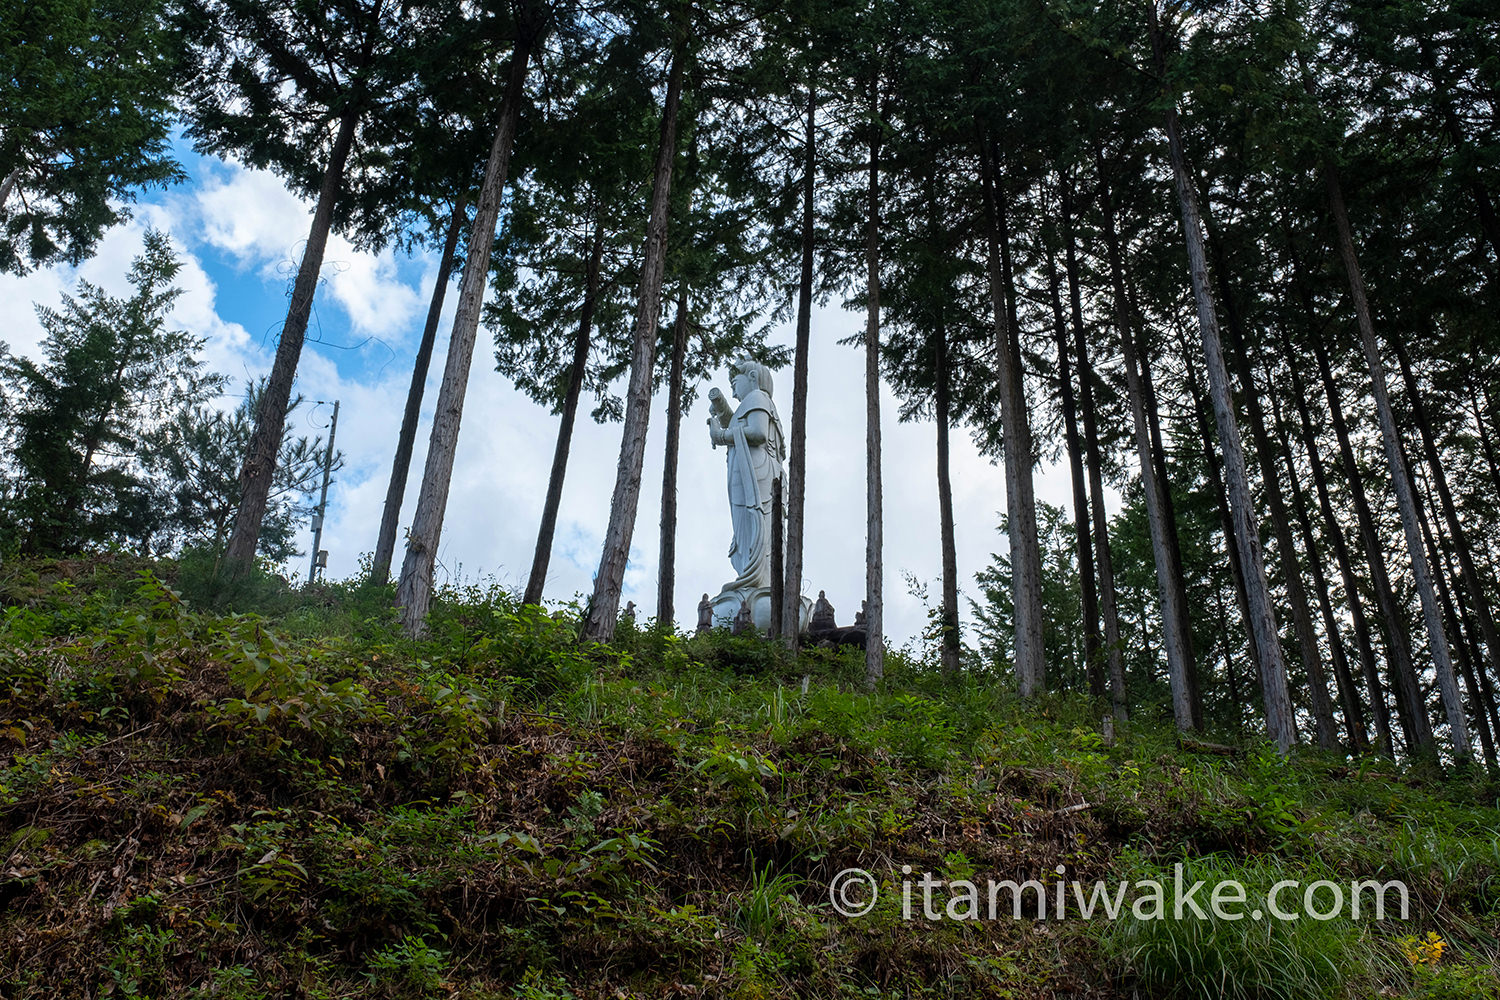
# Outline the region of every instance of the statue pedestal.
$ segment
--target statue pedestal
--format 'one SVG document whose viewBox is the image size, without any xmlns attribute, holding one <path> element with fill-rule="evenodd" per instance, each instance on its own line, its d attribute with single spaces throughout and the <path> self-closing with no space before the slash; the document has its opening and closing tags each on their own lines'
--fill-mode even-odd
<svg viewBox="0 0 1500 1000">
<path fill-rule="evenodd" d="M 731 629 L 743 602 L 749 601 L 753 625 L 758 632 L 763 633 L 771 626 L 771 597 L 769 588 L 757 588 L 749 591 L 722 591 L 712 602 L 712 621 L 715 628 Z M 798 625 L 799 632 L 806 629 L 813 603 L 805 596 L 800 598 L 800 609 Z"/>
</svg>

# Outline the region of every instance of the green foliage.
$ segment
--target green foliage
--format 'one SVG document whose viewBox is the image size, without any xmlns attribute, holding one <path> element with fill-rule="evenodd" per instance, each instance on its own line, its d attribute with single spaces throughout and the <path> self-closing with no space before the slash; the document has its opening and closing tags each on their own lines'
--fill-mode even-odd
<svg viewBox="0 0 1500 1000">
<path fill-rule="evenodd" d="M 705 650 L 751 658 L 755 641 L 622 631 L 628 650 L 580 643 L 572 616 L 547 617 L 491 587 L 444 592 L 429 636 L 411 641 L 391 622 L 383 591 L 336 583 L 316 593 L 275 593 L 257 614 L 205 612 L 140 567 L 72 567 L 66 584 L 52 562 L 7 565 L 9 605 L 0 624 L 3 850 L 14 873 L 0 920 L 3 972 L 18 997 L 52 995 L 22 968 L 56 920 L 69 925 L 49 960 L 54 976 L 101 978 L 117 995 L 260 997 L 303 989 L 309 996 L 643 996 L 692 986 L 708 994 L 747 997 L 943 996 L 1041 996 L 1086 984 L 1097 996 L 1492 996 L 1499 860 L 1494 788 L 1479 781 L 1244 747 L 1237 756 L 1204 758 L 1178 748 L 1171 728 L 1134 720 L 1106 741 L 1090 701 L 1053 693 L 1020 705 L 1001 678 L 953 678 L 895 656 L 882 691 L 866 695 L 842 652 L 764 652 L 766 667 L 695 660 Z M 1411 889 L 1408 921 L 1002 920 L 975 925 L 903 918 L 900 864 L 950 880 L 1051 876 L 1061 864 L 1081 880 L 1170 879 L 1180 858 L 1190 879 L 1239 879 L 1252 895 L 1280 879 L 1402 879 Z M 827 906 L 828 880 L 847 866 L 872 870 L 882 893 L 867 917 L 841 918 Z"/>
<path fill-rule="evenodd" d="M 408 936 L 396 944 L 375 953 L 369 960 L 370 971 L 368 975 L 375 986 L 388 988 L 394 996 L 427 996 L 440 987 L 443 981 L 443 972 L 447 964 L 448 953 L 432 947 L 420 938 Z"/>
<path fill-rule="evenodd" d="M 28 0 L 6 4 L 0 17 L 0 78 L 6 81 L 7 97 L 0 111 L 0 242 L 0 272 L 20 273 L 58 261 L 76 264 L 89 257 L 103 232 L 129 214 L 124 206 L 141 186 L 171 183 L 181 174 L 167 150 L 177 52 L 163 21 L 162 0 Z"/>
<path fill-rule="evenodd" d="M 64 296 L 61 310 L 37 307 L 45 335 L 42 364 L 23 358 L 3 358 L 0 384 L 13 395 L 5 421 L 14 446 L 0 513 L 0 544 L 17 545 L 26 552 L 60 553 L 112 544 L 129 544 L 148 553 L 156 549 L 164 527 L 149 464 L 143 461 L 143 440 L 150 429 L 203 402 L 217 390 L 221 379 L 202 373 L 201 338 L 165 328 L 166 316 L 180 291 L 171 284 L 181 266 L 166 235 L 148 230 L 142 254 L 133 261 L 128 280 L 136 290 L 130 298 L 114 298 L 88 282 L 80 282 L 78 297 Z"/>
<path fill-rule="evenodd" d="M 1395 967 L 1368 930 L 1342 913 L 1329 920 L 1300 919 L 1199 919 L 1186 910 L 1184 919 L 1142 919 L 1133 914 L 1108 924 L 1102 936 L 1105 947 L 1152 997 L 1196 997 L 1210 991 L 1235 1000 L 1281 997 L 1329 998 L 1353 996 L 1392 975 Z M 1306 883 L 1336 875 L 1301 862 L 1295 868 L 1279 859 L 1231 860 L 1212 855 L 1184 863 L 1184 884 L 1202 880 L 1209 886 L 1233 880 L 1244 886 L 1247 899 L 1263 899 L 1274 884 L 1284 879 Z M 1175 869 L 1128 856 L 1116 870 L 1119 877 L 1154 880 L 1167 888 L 1173 885 Z"/>
<path fill-rule="evenodd" d="M 1044 617 L 1044 642 L 1051 686 L 1073 690 L 1085 689 L 1083 654 L 1083 624 L 1079 593 L 1076 540 L 1071 516 L 1062 508 L 1041 501 L 1036 508 L 1041 552 L 1041 582 Z M 992 555 L 990 565 L 975 575 L 983 599 L 970 602 L 975 614 L 980 657 L 990 665 L 1006 663 L 1013 657 L 1014 635 L 1010 563 L 1007 555 Z M 997 531 L 1007 530 L 1004 517 Z"/>
<path fill-rule="evenodd" d="M 151 430 L 144 443 L 143 455 L 159 485 L 162 524 L 160 530 L 169 546 L 202 558 L 223 552 L 241 497 L 240 473 L 267 381 L 263 379 L 249 386 L 232 412 L 201 405 L 179 410 L 169 421 Z M 258 554 L 271 565 L 280 565 L 299 554 L 294 537 L 312 511 L 323 471 L 326 450 L 322 439 L 296 436 L 289 425 L 284 431 L 273 474 L 258 544 Z M 343 465 L 343 452 L 334 452 L 330 471 L 336 473 Z M 298 395 L 287 404 L 288 416 L 305 402 Z"/>
</svg>

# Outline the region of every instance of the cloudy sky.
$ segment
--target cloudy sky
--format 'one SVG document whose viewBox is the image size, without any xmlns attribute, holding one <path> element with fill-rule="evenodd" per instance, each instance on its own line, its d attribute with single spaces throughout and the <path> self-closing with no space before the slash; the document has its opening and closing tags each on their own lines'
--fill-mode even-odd
<svg viewBox="0 0 1500 1000">
<path fill-rule="evenodd" d="M 189 182 L 142 197 L 130 222 L 108 233 L 96 256 L 78 268 L 60 267 L 20 277 L 0 275 L 0 337 L 16 354 L 35 354 L 42 334 L 32 303 L 56 306 L 82 277 L 117 295 L 129 293 L 126 272 L 148 225 L 167 231 L 184 262 L 171 323 L 205 338 L 208 365 L 242 384 L 269 371 L 295 270 L 311 218 L 311 205 L 288 192 L 276 176 L 179 150 Z M 333 484 L 323 542 L 332 577 L 353 575 L 360 555 L 372 551 L 412 363 L 437 265 L 435 257 L 360 253 L 336 235 L 330 241 L 295 388 L 310 400 L 341 401 L 337 443 L 347 462 Z M 474 360 L 438 567 L 439 579 L 525 586 L 556 435 L 557 419 L 524 397 L 495 371 L 484 331 Z M 824 589 L 843 623 L 851 620 L 864 588 L 864 415 L 862 354 L 836 342 L 863 327 L 863 315 L 829 307 L 813 315 L 810 369 L 805 591 L 811 598 Z M 882 401 L 887 635 L 897 646 L 919 635 L 927 618 L 922 602 L 908 592 L 905 574 L 927 583 L 934 601 L 941 592 L 933 424 L 897 422 L 897 402 L 887 387 Z M 694 625 L 698 599 L 731 579 L 724 455 L 707 444 L 705 391 L 684 418 L 680 472 L 677 601 L 679 623 Z M 547 598 L 563 600 L 589 592 L 600 553 L 619 446 L 620 424 L 596 425 L 584 417 L 577 425 L 550 570 Z M 966 623 L 974 575 L 1004 543 L 995 529 L 1005 502 L 1002 472 L 960 432 L 951 437 L 962 612 Z M 624 594 L 650 616 L 655 608 L 665 400 L 654 404 L 640 508 Z M 409 526 L 456 295 L 450 289 L 426 396 L 401 526 Z M 1067 504 L 1066 471 L 1053 468 L 1039 475 L 1038 498 Z M 331 407 L 305 406 L 292 415 L 300 433 L 322 433 Z M 785 421 L 790 419 L 789 370 L 779 374 L 776 395 Z M 774 341 L 791 343 L 790 324 L 773 332 Z M 307 562 L 299 558 L 290 569 L 305 579 Z"/>
</svg>

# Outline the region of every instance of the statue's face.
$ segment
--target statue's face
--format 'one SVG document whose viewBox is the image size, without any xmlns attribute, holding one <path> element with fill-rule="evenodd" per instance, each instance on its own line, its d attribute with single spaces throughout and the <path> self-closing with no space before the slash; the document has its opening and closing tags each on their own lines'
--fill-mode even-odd
<svg viewBox="0 0 1500 1000">
<path fill-rule="evenodd" d="M 735 397 L 742 400 L 755 390 L 757 383 L 754 377 L 749 373 L 736 371 L 733 376 L 732 387 Z"/>
</svg>

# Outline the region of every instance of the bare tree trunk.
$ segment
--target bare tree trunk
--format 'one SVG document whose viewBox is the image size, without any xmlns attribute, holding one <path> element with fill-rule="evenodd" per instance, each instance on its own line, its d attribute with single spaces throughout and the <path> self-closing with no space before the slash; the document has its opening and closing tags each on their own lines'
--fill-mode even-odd
<svg viewBox="0 0 1500 1000">
<path fill-rule="evenodd" d="M 664 273 L 671 184 L 677 144 L 677 122 L 684 71 L 688 55 L 686 28 L 682 25 L 673 54 L 664 103 L 634 333 L 631 371 L 620 453 L 608 527 L 584 631 L 585 638 L 605 643 L 614 637 L 620 597 L 639 500 L 641 472 L 646 444 L 661 288 Z"/>
<path fill-rule="evenodd" d="M 883 630 L 883 500 L 881 470 L 880 386 L 879 371 L 880 345 L 880 263 L 879 170 L 880 136 L 878 125 L 872 122 L 869 153 L 866 236 L 867 309 L 865 341 L 867 516 L 866 589 L 866 688 L 872 691 L 883 676 L 884 653 Z M 870 110 L 875 111 L 878 82 L 871 81 Z"/>
<path fill-rule="evenodd" d="M 1020 696 L 1027 699 L 1045 689 L 1044 621 L 1040 597 L 1040 551 L 1035 514 L 1030 435 L 1022 374 L 1017 368 L 1019 333 L 1016 317 L 1008 248 L 1009 236 L 997 162 L 987 141 L 981 146 L 981 164 L 988 222 L 988 261 L 995 329 L 994 354 L 1001 391 L 1001 414 L 1006 480 L 1014 614 L 1016 670 Z"/>
<path fill-rule="evenodd" d="M 1198 374 L 1192 362 L 1189 344 L 1185 336 L 1179 331 L 1180 349 L 1187 368 L 1187 384 L 1192 400 L 1202 454 L 1209 473 L 1209 481 L 1213 489 L 1237 604 L 1251 657 L 1258 664 L 1259 655 L 1254 631 L 1249 628 L 1250 608 L 1233 521 L 1223 480 L 1220 461 L 1214 447 L 1214 434 L 1207 415 L 1207 405 L 1199 389 Z"/>
<path fill-rule="evenodd" d="M 1440 693 L 1447 716 L 1455 758 L 1462 762 L 1472 759 L 1473 752 L 1453 664 L 1421 538 L 1414 495 L 1401 450 L 1399 434 L 1387 392 L 1384 364 L 1381 358 L 1336 168 L 1325 162 L 1324 172 L 1340 250 L 1357 318 L 1398 507 L 1400 511 L 1415 583 L 1420 597 Z"/>
<path fill-rule="evenodd" d="M 782 636 L 782 625 L 781 614 L 784 585 L 784 541 L 783 486 L 781 476 L 772 479 L 771 537 L 770 568 L 771 572 L 770 587 L 770 619 L 767 639 L 780 642 Z"/>
<path fill-rule="evenodd" d="M 0 182 L 0 211 L 3 211 L 10 195 L 18 179 L 21 172 L 21 167 L 17 166 L 10 171 Z"/>
<path fill-rule="evenodd" d="M 802 185 L 801 267 L 798 292 L 793 373 L 791 439 L 789 443 L 786 560 L 782 614 L 783 635 L 794 649 L 800 633 L 806 465 L 806 416 L 809 369 L 810 325 L 813 291 L 816 215 L 815 206 L 817 77 L 813 72 L 809 78 Z"/>
<path fill-rule="evenodd" d="M 1363 754 L 1368 748 L 1368 739 L 1358 692 L 1353 679 L 1330 598 L 1331 590 L 1317 546 L 1305 493 L 1301 485 L 1290 441 L 1277 400 L 1272 395 L 1274 427 L 1292 495 L 1292 504 L 1311 574 L 1328 643 L 1351 751 Z M 1287 357 L 1295 364 L 1295 356 L 1288 353 Z M 1273 384 L 1267 372 L 1266 384 Z"/>
<path fill-rule="evenodd" d="M 1276 452 L 1271 439 L 1248 355 L 1249 349 L 1228 282 L 1222 252 L 1216 252 L 1218 266 L 1216 272 L 1231 337 L 1230 349 L 1241 385 L 1266 498 L 1268 502 L 1301 660 L 1306 673 L 1310 705 L 1314 719 L 1318 746 L 1323 749 L 1332 749 L 1338 745 L 1337 730 L 1323 662 L 1311 616 L 1310 604 L 1303 583 L 1289 516 L 1277 469 Z"/>
<path fill-rule="evenodd" d="M 1082 323 L 1081 293 L 1075 252 L 1070 258 L 1067 273 L 1070 302 L 1075 303 L 1074 356 L 1078 377 L 1084 436 L 1084 453 L 1089 489 L 1089 504 L 1093 528 L 1094 552 L 1098 567 L 1100 608 L 1103 618 L 1111 702 L 1115 719 L 1125 721 L 1128 717 L 1128 698 L 1124 670 L 1123 647 L 1102 480 L 1102 459 L 1094 394 L 1094 374 L 1088 351 L 1087 335 Z"/>
<path fill-rule="evenodd" d="M 456 199 L 450 218 L 428 313 L 414 363 L 373 559 L 369 582 L 382 587 L 388 582 L 402 506 L 425 386 L 445 295 L 450 278 L 458 240 L 466 214 L 467 199 L 461 196 Z"/>
<path fill-rule="evenodd" d="M 240 502 L 225 554 L 225 563 L 230 574 L 241 574 L 253 564 L 285 425 L 285 419 L 333 216 L 359 119 L 359 103 L 351 102 L 343 113 L 324 173 L 316 206 L 270 375 L 264 389 L 254 428 L 239 477 Z"/>
<path fill-rule="evenodd" d="M 1474 664 L 1479 661 L 1477 645 L 1473 646 L 1467 641 L 1462 622 L 1455 609 L 1448 583 L 1448 575 L 1440 571 L 1446 557 L 1435 538 L 1425 511 L 1419 506 L 1418 512 L 1426 550 L 1434 570 L 1434 577 L 1439 598 L 1447 623 L 1455 638 L 1454 651 L 1458 669 L 1463 678 L 1472 705 L 1482 751 L 1488 768 L 1493 772 L 1497 769 L 1496 749 L 1485 708 L 1481 689 L 1476 679 Z"/>
<path fill-rule="evenodd" d="M 593 317 L 600 291 L 604 236 L 602 222 L 596 219 L 585 276 L 585 291 L 574 341 L 569 377 L 535 550 L 524 598 L 526 604 L 540 604 L 543 597 L 581 391 L 585 380 L 591 341 Z"/>
<path fill-rule="evenodd" d="M 1179 587 L 1167 549 L 1165 519 L 1167 515 L 1144 407 L 1144 393 L 1132 331 L 1120 242 L 1116 232 L 1112 200 L 1107 185 L 1101 180 L 1099 195 L 1117 325 L 1125 362 L 1128 395 L 1147 510 L 1163 625 L 1163 635 L 1175 721 L 1180 730 L 1189 731 L 1198 728 L 1193 709 L 1188 673 L 1191 668 L 1184 593 Z"/>
<path fill-rule="evenodd" d="M 1414 668 L 1410 645 L 1390 580 L 1384 553 L 1364 488 L 1326 350 L 1315 337 L 1312 342 L 1329 408 L 1329 418 L 1339 445 L 1341 460 L 1355 507 L 1360 532 L 1370 569 L 1371 579 L 1387 640 L 1388 663 L 1399 721 L 1410 751 L 1417 754 L 1432 753 L 1433 738 Z"/>
<path fill-rule="evenodd" d="M 675 547 L 677 523 L 677 479 L 680 444 L 681 409 L 688 325 L 688 290 L 684 281 L 677 299 L 672 352 L 670 365 L 666 436 L 662 488 L 658 576 L 657 625 L 672 625 L 675 621 L 674 595 L 675 583 Z"/>
<path fill-rule="evenodd" d="M 1485 408 L 1481 408 L 1472 377 L 1468 385 L 1471 407 L 1475 418 L 1480 442 L 1485 455 L 1491 484 L 1500 496 L 1500 459 L 1497 459 L 1495 446 L 1492 441 L 1489 425 L 1485 418 L 1486 409 L 1491 415 L 1497 411 L 1487 386 L 1484 390 Z"/>
<path fill-rule="evenodd" d="M 1071 482 L 1084 630 L 1085 667 L 1090 696 L 1103 698 L 1106 690 L 1105 666 L 1100 651 L 1102 640 L 1087 497 L 1088 485 L 1084 470 L 1066 327 L 1059 292 L 1059 282 L 1054 260 L 1048 255 L 1049 288 L 1054 317 L 1058 377 L 1064 421 L 1065 439 Z M 1071 274 L 1077 270 L 1072 223 L 1072 180 L 1064 177 L 1060 184 L 1062 225 Z M 1083 322 L 1080 297 L 1076 284 L 1069 281 L 1074 328 L 1082 328 Z"/>
<path fill-rule="evenodd" d="M 1398 339 L 1392 341 L 1409 397 L 1411 409 L 1420 434 L 1428 467 L 1457 557 L 1470 604 L 1478 618 L 1490 669 L 1496 677 L 1500 677 L 1500 635 L 1497 631 L 1486 591 L 1479 576 L 1467 535 L 1462 525 L 1417 381 L 1405 349 Z"/>
<path fill-rule="evenodd" d="M 1268 734 L 1282 752 L 1287 752 L 1297 740 L 1295 717 L 1292 710 L 1274 610 L 1271 604 L 1245 466 L 1243 447 L 1234 415 L 1233 404 L 1207 271 L 1202 223 L 1191 175 L 1187 169 L 1178 128 L 1175 104 L 1167 106 L 1165 121 L 1173 177 L 1182 218 L 1191 281 L 1196 301 L 1210 393 L 1218 427 L 1231 511 L 1243 566 L 1251 613 L 1250 626 L 1255 633 L 1260 660 L 1259 668 Z M 1151 36 L 1158 72 L 1165 76 L 1165 62 L 1154 0 L 1149 6 Z"/>
<path fill-rule="evenodd" d="M 1174 577 L 1165 539 L 1165 513 L 1162 495 L 1163 485 L 1159 482 L 1144 410 L 1143 393 L 1134 344 L 1123 296 L 1123 279 L 1116 286 L 1117 313 L 1126 371 L 1129 402 L 1132 415 L 1157 577 L 1169 678 L 1176 724 L 1183 732 L 1195 729 L 1187 673 L 1189 669 L 1185 624 L 1187 620 L 1181 592 Z M 1113 236 L 1113 221 L 1106 221 L 1106 229 L 1109 233 L 1112 276 L 1118 276 L 1116 242 Z"/>
<path fill-rule="evenodd" d="M 1194 728 L 1201 730 L 1204 726 L 1200 686 L 1197 671 L 1197 661 L 1185 573 L 1182 559 L 1176 507 L 1171 487 L 1171 479 L 1166 462 L 1166 453 L 1150 361 L 1150 349 L 1144 349 L 1138 353 L 1145 411 L 1152 449 L 1151 458 L 1155 465 L 1163 506 L 1164 540 L 1175 588 L 1179 595 L 1180 609 L 1183 616 L 1180 628 L 1186 654 L 1186 680 L 1189 706 Z M 1132 304 L 1131 315 L 1140 316 L 1127 286 L 1127 295 Z"/>
<path fill-rule="evenodd" d="M 1335 515 L 1328 491 L 1327 480 L 1309 408 L 1309 396 L 1295 364 L 1288 367 L 1293 389 L 1292 395 L 1298 414 L 1301 441 L 1307 454 L 1322 517 L 1339 566 L 1375 725 L 1378 751 L 1394 758 L 1395 748 L 1388 708 L 1377 669 L 1371 634 L 1346 537 Z M 1287 247 L 1292 267 L 1292 285 L 1297 295 L 1315 350 L 1319 347 L 1317 338 L 1319 333 L 1316 312 L 1290 232 L 1287 227 Z M 1350 476 L 1351 489 L 1355 496 L 1357 510 L 1363 510 L 1364 496 L 1357 476 Z M 1342 419 L 1335 398 L 1330 408 L 1330 420 L 1337 428 Z M 1283 331 L 1282 344 L 1289 358 L 1296 357 L 1289 337 Z M 1360 526 L 1363 533 L 1366 515 L 1360 514 Z M 1385 600 L 1377 586 L 1377 602 Z M 1352 457 L 1346 456 L 1344 461 L 1352 463 Z M 1319 354 L 1319 365 L 1325 360 Z"/>
<path fill-rule="evenodd" d="M 1462 592 L 1454 594 L 1459 618 L 1468 637 L 1470 648 L 1475 650 L 1473 676 L 1466 678 L 1472 693 L 1475 689 L 1476 679 L 1479 696 L 1475 698 L 1476 710 L 1488 720 L 1487 724 L 1493 736 L 1500 737 L 1500 713 L 1497 709 L 1496 695 L 1488 674 L 1481 669 L 1482 661 L 1478 655 L 1478 643 L 1475 637 L 1476 629 L 1464 601 Z M 1444 552 L 1443 557 L 1447 574 L 1451 577 L 1455 574 L 1450 560 Z"/>
<path fill-rule="evenodd" d="M 937 472 L 943 578 L 941 612 L 941 667 L 946 674 L 955 675 L 959 672 L 961 643 L 958 603 L 957 559 L 950 465 L 949 432 L 950 416 L 950 367 L 946 327 L 940 318 L 936 332 L 935 394 L 935 419 L 937 427 Z"/>
<path fill-rule="evenodd" d="M 1380 683 L 1370 630 L 1347 542 L 1332 505 L 1327 485 L 1327 478 L 1314 434 L 1305 391 L 1297 372 L 1292 370 L 1294 400 L 1298 410 L 1301 438 L 1307 454 L 1326 534 L 1332 545 L 1340 572 L 1358 650 L 1375 726 L 1378 749 L 1386 755 L 1393 755 L 1395 747 L 1383 687 Z"/>
<path fill-rule="evenodd" d="M 430 604 L 435 563 L 449 491 L 470 367 L 489 270 L 490 254 L 509 166 L 533 42 L 532 32 L 523 29 L 517 36 L 511 55 L 503 108 L 489 155 L 469 236 L 456 313 L 432 425 L 420 492 L 398 585 L 396 603 L 402 608 L 403 625 L 412 636 L 422 633 Z"/>
</svg>

